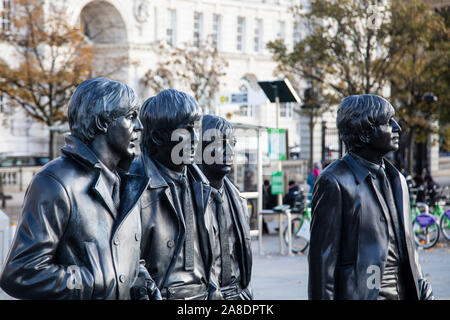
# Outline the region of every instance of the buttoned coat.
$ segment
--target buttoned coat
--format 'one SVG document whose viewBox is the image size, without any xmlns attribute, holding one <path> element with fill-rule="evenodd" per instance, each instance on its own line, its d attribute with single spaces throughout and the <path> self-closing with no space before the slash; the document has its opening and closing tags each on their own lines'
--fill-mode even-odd
<svg viewBox="0 0 450 320">
<path fill-rule="evenodd" d="M 33 179 L 26 192 L 25 201 L 15 237 L 1 276 L 1 288 L 12 296 L 23 299 L 130 299 L 130 289 L 137 277 L 139 269 L 141 229 L 138 200 L 148 184 L 148 177 L 136 174 L 121 174 L 122 195 L 120 209 L 116 209 L 101 170 L 100 164 L 94 153 L 77 138 L 68 136 L 66 145 L 62 150 L 62 156 L 47 164 Z"/>
<path fill-rule="evenodd" d="M 186 228 L 183 214 L 176 209 L 169 186 L 160 173 L 158 168 L 150 157 L 143 153 L 131 164 L 130 173 L 143 173 L 150 178 L 148 187 L 141 199 L 142 235 L 142 241 L 141 245 L 142 257 L 146 262 L 147 269 L 160 290 L 164 288 L 172 272 L 185 240 Z M 208 180 L 196 165 L 187 165 L 188 169 L 187 174 L 191 177 L 192 185 L 192 192 L 194 199 L 194 206 L 197 214 L 200 248 L 205 266 L 207 280 L 217 286 L 217 280 L 211 278 L 211 271 L 213 255 L 212 251 L 215 241 L 212 225 L 212 210 L 207 206 L 211 191 Z"/>
<path fill-rule="evenodd" d="M 387 208 L 380 199 L 381 195 L 375 188 L 372 176 L 348 153 L 345 157 L 332 163 L 320 176 L 314 187 L 312 202 L 312 217 L 309 256 L 309 280 L 308 287 L 310 299 L 342 299 L 373 300 L 378 298 L 380 277 L 383 273 L 388 253 L 388 229 L 386 217 L 389 213 Z M 405 178 L 392 164 L 385 160 L 386 174 L 390 177 L 393 195 L 400 219 L 403 237 L 403 244 L 406 248 L 405 259 L 402 269 L 405 280 L 407 299 L 419 299 L 424 281 L 413 236 L 408 189 Z"/>
</svg>

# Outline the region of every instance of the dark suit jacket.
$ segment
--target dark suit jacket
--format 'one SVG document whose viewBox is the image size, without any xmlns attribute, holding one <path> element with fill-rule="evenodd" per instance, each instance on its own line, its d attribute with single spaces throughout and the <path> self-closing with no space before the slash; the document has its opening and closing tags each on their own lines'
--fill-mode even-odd
<svg viewBox="0 0 450 320">
<path fill-rule="evenodd" d="M 252 264 L 252 259 L 251 242 L 249 222 L 247 203 L 246 199 L 241 196 L 238 190 L 226 176 L 224 182 L 224 188 L 226 188 L 229 195 L 231 195 L 232 213 L 232 220 L 238 231 L 237 237 L 239 252 L 237 253 L 239 262 L 241 287 L 245 289 L 249 286 L 251 278 Z M 248 294 L 252 295 L 251 291 L 249 290 Z"/>
<path fill-rule="evenodd" d="M 365 300 L 377 299 L 379 288 L 368 285 L 369 278 L 373 275 L 373 266 L 379 267 L 381 277 L 385 266 L 388 250 L 388 230 L 385 216 L 389 214 L 386 207 L 381 205 L 370 174 L 348 153 L 344 158 L 336 161 L 329 166 L 320 176 L 314 187 L 312 202 L 312 216 L 309 258 L 309 279 L 308 290 L 310 299 L 350 299 Z M 406 261 L 402 267 L 405 278 L 408 299 L 416 299 L 420 297 L 423 278 L 413 237 L 409 198 L 406 181 L 402 174 L 391 164 L 385 159 L 386 172 L 391 178 L 391 182 L 394 198 L 401 222 L 407 254 Z"/>
<path fill-rule="evenodd" d="M 139 269 L 141 230 L 140 212 L 138 201 L 148 183 L 148 178 L 142 175 L 121 174 L 122 188 L 121 204 L 118 211 L 114 205 L 108 185 L 101 172 L 101 167 L 94 153 L 80 141 L 73 137 L 68 137 L 66 146 L 62 150 L 63 155 L 49 163 L 35 176 L 27 190 L 20 220 L 15 238 L 1 276 L 1 286 L 8 294 L 21 299 L 130 299 L 130 289 L 136 280 Z"/>
<path fill-rule="evenodd" d="M 146 266 L 152 278 L 160 289 L 164 288 L 170 276 L 185 239 L 185 224 L 183 214 L 177 211 L 173 201 L 169 186 L 159 172 L 157 167 L 150 157 L 142 153 L 131 165 L 130 172 L 135 174 L 142 173 L 150 178 L 149 184 L 141 199 L 142 237 L 141 247 L 142 251 L 142 257 L 146 262 Z M 195 198 L 194 206 L 198 215 L 200 247 L 205 264 L 206 278 L 218 288 L 216 279 L 210 279 L 213 255 L 212 250 L 215 240 L 212 228 L 212 213 L 207 204 L 211 190 L 207 179 L 196 165 L 188 165 L 188 173 L 193 181 L 193 194 Z"/>
</svg>

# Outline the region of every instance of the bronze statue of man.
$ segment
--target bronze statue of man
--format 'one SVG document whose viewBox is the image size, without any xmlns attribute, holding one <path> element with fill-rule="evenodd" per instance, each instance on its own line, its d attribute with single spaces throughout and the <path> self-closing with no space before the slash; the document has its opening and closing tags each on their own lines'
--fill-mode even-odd
<svg viewBox="0 0 450 320">
<path fill-rule="evenodd" d="M 343 158 L 334 162 L 323 171 L 314 186 L 312 200 L 312 216 L 309 261 L 309 282 L 308 287 L 310 299 L 331 299 L 382 300 L 433 299 L 431 286 L 423 276 L 418 260 L 418 256 L 413 237 L 408 190 L 405 178 L 384 156 L 388 153 L 398 149 L 400 128 L 394 117 L 395 111 L 392 105 L 384 98 L 374 95 L 365 94 L 349 96 L 342 101 L 337 112 L 337 127 L 348 152 Z"/>
<path fill-rule="evenodd" d="M 238 190 L 225 175 L 231 172 L 233 162 L 236 137 L 232 124 L 220 117 L 212 115 L 205 115 L 202 119 L 202 160 L 199 166 L 210 182 L 211 187 L 211 197 L 209 204 L 216 214 L 213 221 L 216 234 L 218 241 L 214 250 L 216 259 L 213 264 L 213 270 L 217 276 L 222 294 L 225 300 L 252 300 L 253 296 L 250 286 L 252 263 L 251 243 L 247 202 L 240 194 Z"/>
<path fill-rule="evenodd" d="M 145 175 L 131 175 L 124 173 L 128 168 L 120 166 L 131 162 L 135 155 L 138 132 L 143 129 L 138 117 L 140 103 L 133 89 L 122 83 L 102 78 L 85 80 L 78 86 L 71 98 L 68 110 L 68 120 L 71 132 L 67 137 L 60 157 L 47 164 L 33 179 L 27 190 L 21 216 L 15 237 L 1 276 L 1 287 L 7 294 L 20 299 L 118 299 L 145 298 L 158 293 L 148 273 L 140 263 L 141 222 L 138 201 L 149 181 Z"/>
<path fill-rule="evenodd" d="M 195 152 L 199 139 L 199 130 L 202 112 L 196 100 L 188 94 L 172 89 L 162 91 L 144 102 L 140 115 L 143 126 L 141 146 L 142 154 L 133 164 L 130 171 L 139 174 L 143 173 L 150 178 L 150 182 L 141 200 L 142 214 L 142 256 L 151 275 L 161 292 L 163 298 L 170 300 L 201 300 L 217 298 L 218 286 L 211 271 L 213 255 L 212 250 L 215 241 L 212 229 L 212 213 L 207 205 L 210 190 L 208 181 L 194 162 Z"/>
</svg>

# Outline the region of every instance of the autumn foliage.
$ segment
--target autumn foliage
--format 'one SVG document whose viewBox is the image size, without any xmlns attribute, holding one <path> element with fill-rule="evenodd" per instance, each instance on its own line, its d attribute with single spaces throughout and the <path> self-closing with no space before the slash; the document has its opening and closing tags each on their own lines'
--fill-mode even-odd
<svg viewBox="0 0 450 320">
<path fill-rule="evenodd" d="M 65 8 L 53 6 L 50 1 L 46 3 L 38 0 L 15 0 L 13 4 L 11 19 L 11 30 L 0 35 L 0 43 L 6 50 L 0 61 L 0 92 L 7 97 L 12 106 L 22 107 L 30 117 L 50 127 L 57 126 L 67 122 L 67 114 L 66 110 L 68 102 L 77 85 L 89 77 L 92 68 L 93 50 L 92 46 L 86 42 L 82 31 L 78 26 L 70 25 Z M 50 139 L 49 146 L 49 154 L 51 158 L 55 156 L 53 148 L 54 130 L 49 130 Z"/>
</svg>

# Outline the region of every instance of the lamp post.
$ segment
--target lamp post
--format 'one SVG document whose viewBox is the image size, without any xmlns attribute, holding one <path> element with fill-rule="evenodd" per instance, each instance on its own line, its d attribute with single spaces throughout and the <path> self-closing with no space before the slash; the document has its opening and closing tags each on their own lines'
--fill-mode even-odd
<svg viewBox="0 0 450 320">
<path fill-rule="evenodd" d="M 304 90 L 304 99 L 305 103 L 300 107 L 303 109 L 309 109 L 309 117 L 310 139 L 310 149 L 309 168 L 310 172 L 312 171 L 313 167 L 313 155 L 314 133 L 314 109 L 318 109 L 321 107 L 320 106 L 317 102 L 316 96 L 313 88 L 311 87 L 310 87 Z"/>
<path fill-rule="evenodd" d="M 300 99 L 291 84 L 288 79 L 277 79 L 279 80 L 263 81 L 258 81 L 258 84 L 271 102 L 276 104 L 276 129 L 279 130 L 279 121 L 280 103 L 295 102 L 299 103 Z M 277 171 L 280 172 L 282 171 L 282 164 L 280 158 L 277 161 Z M 282 193 L 278 193 L 278 205 L 282 205 Z"/>
<path fill-rule="evenodd" d="M 282 80 L 262 81 L 258 81 L 258 84 L 264 92 L 267 97 L 271 102 L 276 104 L 276 133 L 279 137 L 280 133 L 279 126 L 279 116 L 280 102 L 300 102 L 299 98 L 288 79 L 280 79 Z M 271 174 L 274 182 L 276 176 L 282 183 L 283 179 L 281 157 L 279 150 L 281 150 L 280 139 L 277 139 L 278 154 L 277 165 L 277 172 Z M 288 229 L 288 254 L 291 254 L 291 236 L 290 211 L 287 209 Z M 278 206 L 282 206 L 283 184 L 279 186 L 281 190 L 273 191 L 274 186 L 272 184 L 272 194 L 277 194 L 277 198 Z M 283 248 L 282 239 L 282 214 L 279 217 L 279 231 L 280 247 Z M 281 248 L 282 254 L 284 252 Z"/>
</svg>

